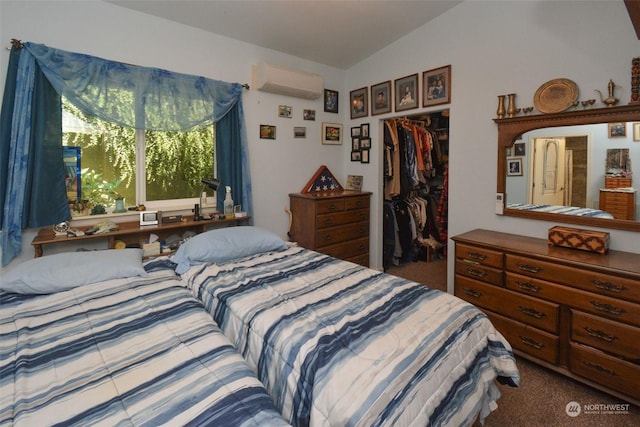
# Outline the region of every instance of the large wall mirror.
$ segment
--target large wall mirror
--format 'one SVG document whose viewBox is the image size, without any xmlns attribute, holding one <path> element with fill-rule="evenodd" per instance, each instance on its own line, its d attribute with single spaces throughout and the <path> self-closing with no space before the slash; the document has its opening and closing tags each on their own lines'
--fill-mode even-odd
<svg viewBox="0 0 640 427">
<path fill-rule="evenodd" d="M 585 109 L 560 113 L 521 116 L 494 120 L 498 126 L 498 163 L 497 192 L 504 194 L 504 215 L 509 216 L 633 231 L 640 231 L 640 197 L 635 189 L 640 188 L 640 144 L 637 126 L 640 121 L 640 105 L 634 104 L 620 107 Z"/>
</svg>

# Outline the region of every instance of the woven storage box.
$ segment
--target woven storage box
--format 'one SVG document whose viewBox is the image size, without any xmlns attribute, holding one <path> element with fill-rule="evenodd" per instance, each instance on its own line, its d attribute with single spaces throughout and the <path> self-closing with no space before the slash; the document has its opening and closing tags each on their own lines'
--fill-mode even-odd
<svg viewBox="0 0 640 427">
<path fill-rule="evenodd" d="M 549 229 L 548 238 L 549 244 L 564 247 L 600 253 L 602 254 L 606 253 L 609 247 L 609 233 L 600 231 L 587 230 L 560 226 L 556 226 Z"/>
</svg>

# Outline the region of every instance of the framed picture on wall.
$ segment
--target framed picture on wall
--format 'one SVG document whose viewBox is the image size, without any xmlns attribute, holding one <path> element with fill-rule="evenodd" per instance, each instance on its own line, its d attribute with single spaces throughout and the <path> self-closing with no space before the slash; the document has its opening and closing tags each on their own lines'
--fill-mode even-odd
<svg viewBox="0 0 640 427">
<path fill-rule="evenodd" d="M 324 89 L 324 111 L 332 113 L 338 113 L 338 95 L 339 95 L 338 91 L 328 89 Z"/>
<path fill-rule="evenodd" d="M 608 126 L 608 137 L 611 138 L 622 138 L 626 137 L 626 123 L 622 122 L 618 122 L 620 123 L 609 123 Z"/>
<path fill-rule="evenodd" d="M 260 139 L 270 139 L 275 140 L 276 138 L 276 126 L 270 125 L 260 125 Z"/>
<path fill-rule="evenodd" d="M 521 176 L 523 175 L 522 168 L 522 159 L 520 158 L 508 158 L 507 161 L 507 176 Z"/>
<path fill-rule="evenodd" d="M 342 145 L 342 124 L 330 123 L 322 122 L 322 144 L 329 145 Z"/>
<path fill-rule="evenodd" d="M 368 116 L 368 95 L 367 88 L 365 87 L 350 92 L 350 107 L 351 119 L 354 119 Z"/>
<path fill-rule="evenodd" d="M 395 90 L 395 111 L 402 111 L 412 109 L 418 107 L 418 98 L 419 94 L 418 89 L 418 73 L 394 80 Z"/>
<path fill-rule="evenodd" d="M 391 101 L 392 97 L 391 80 L 384 82 L 371 86 L 370 92 L 371 98 L 371 114 L 376 115 L 391 112 Z"/>
<path fill-rule="evenodd" d="M 524 142 L 522 143 L 515 143 L 513 147 L 513 155 L 516 156 L 525 156 L 526 154 L 526 146 Z"/>
<path fill-rule="evenodd" d="M 446 66 L 430 70 L 423 72 L 423 107 L 451 103 L 451 65 Z"/>
<path fill-rule="evenodd" d="M 636 122 L 632 124 L 633 134 L 633 141 L 638 142 L 640 142 L 640 122 Z"/>
</svg>

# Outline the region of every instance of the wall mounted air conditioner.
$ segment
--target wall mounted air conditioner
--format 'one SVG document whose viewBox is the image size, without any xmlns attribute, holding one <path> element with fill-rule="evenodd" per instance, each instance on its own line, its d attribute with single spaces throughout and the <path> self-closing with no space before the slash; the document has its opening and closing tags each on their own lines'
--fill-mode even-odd
<svg viewBox="0 0 640 427">
<path fill-rule="evenodd" d="M 310 73 L 296 70 L 263 62 L 261 62 L 252 67 L 253 80 L 252 84 L 257 90 L 284 95 L 308 99 L 317 99 L 322 95 L 324 86 L 323 77 L 317 74 Z"/>
</svg>

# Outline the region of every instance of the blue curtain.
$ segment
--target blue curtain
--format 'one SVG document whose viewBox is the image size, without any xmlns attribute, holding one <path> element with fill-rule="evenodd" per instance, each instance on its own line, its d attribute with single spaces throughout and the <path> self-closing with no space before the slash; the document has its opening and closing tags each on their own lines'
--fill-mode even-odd
<svg viewBox="0 0 640 427">
<path fill-rule="evenodd" d="M 138 129 L 165 131 L 183 131 L 209 123 L 215 123 L 223 129 L 217 132 L 216 146 L 223 154 L 217 156 L 217 168 L 222 186 L 230 185 L 245 211 L 251 212 L 251 187 L 248 165 L 248 152 L 241 99 L 242 85 L 152 68 L 125 64 L 27 42 L 18 56 L 18 71 L 9 70 L 3 99 L 2 124 L 0 195 L 3 207 L 2 226 L 2 262 L 4 266 L 21 252 L 21 237 L 20 228 L 37 227 L 70 219 L 65 192 L 58 194 L 51 189 L 47 197 L 35 196 L 25 203 L 21 195 L 30 183 L 43 179 L 51 183 L 58 182 L 57 175 L 39 166 L 27 167 L 36 152 L 46 159 L 60 159 L 59 175 L 63 174 L 61 147 L 61 111 L 59 94 L 65 96 L 71 103 L 88 113 L 107 121 Z M 38 95 L 44 82 L 36 86 L 36 78 L 38 74 L 46 76 L 46 86 L 54 88 L 58 98 L 46 98 L 31 105 L 31 95 Z M 32 138 L 41 141 L 43 145 L 30 148 L 28 143 Z M 11 123 L 11 137 L 5 137 L 5 123 Z M 61 218 L 57 210 L 64 204 L 65 215 Z M 14 178 L 17 170 L 24 175 L 24 180 Z M 64 190 L 64 177 L 58 181 Z M 42 120 L 42 129 L 35 125 Z M 29 218 L 25 225 L 24 216 Z"/>
<path fill-rule="evenodd" d="M 40 227 L 71 219 L 66 194 L 61 142 L 62 134 L 62 117 L 60 97 L 42 73 L 37 63 L 27 55 L 22 55 L 13 47 L 11 53 L 3 103 L 1 122 L 2 126 L 0 160 L 0 197 L 3 203 L 1 222 L 2 265 L 6 265 L 21 252 L 22 240 L 22 229 Z"/>
<path fill-rule="evenodd" d="M 218 177 L 222 185 L 217 192 L 217 209 L 222 211 L 225 192 L 222 186 L 232 186 L 234 204 L 241 204 L 242 210 L 252 217 L 252 193 L 248 160 L 248 146 L 244 124 L 242 103 L 240 99 L 229 112 L 216 123 L 216 163 L 218 167 Z M 232 165 L 232 167 L 224 167 L 220 165 Z"/>
</svg>

